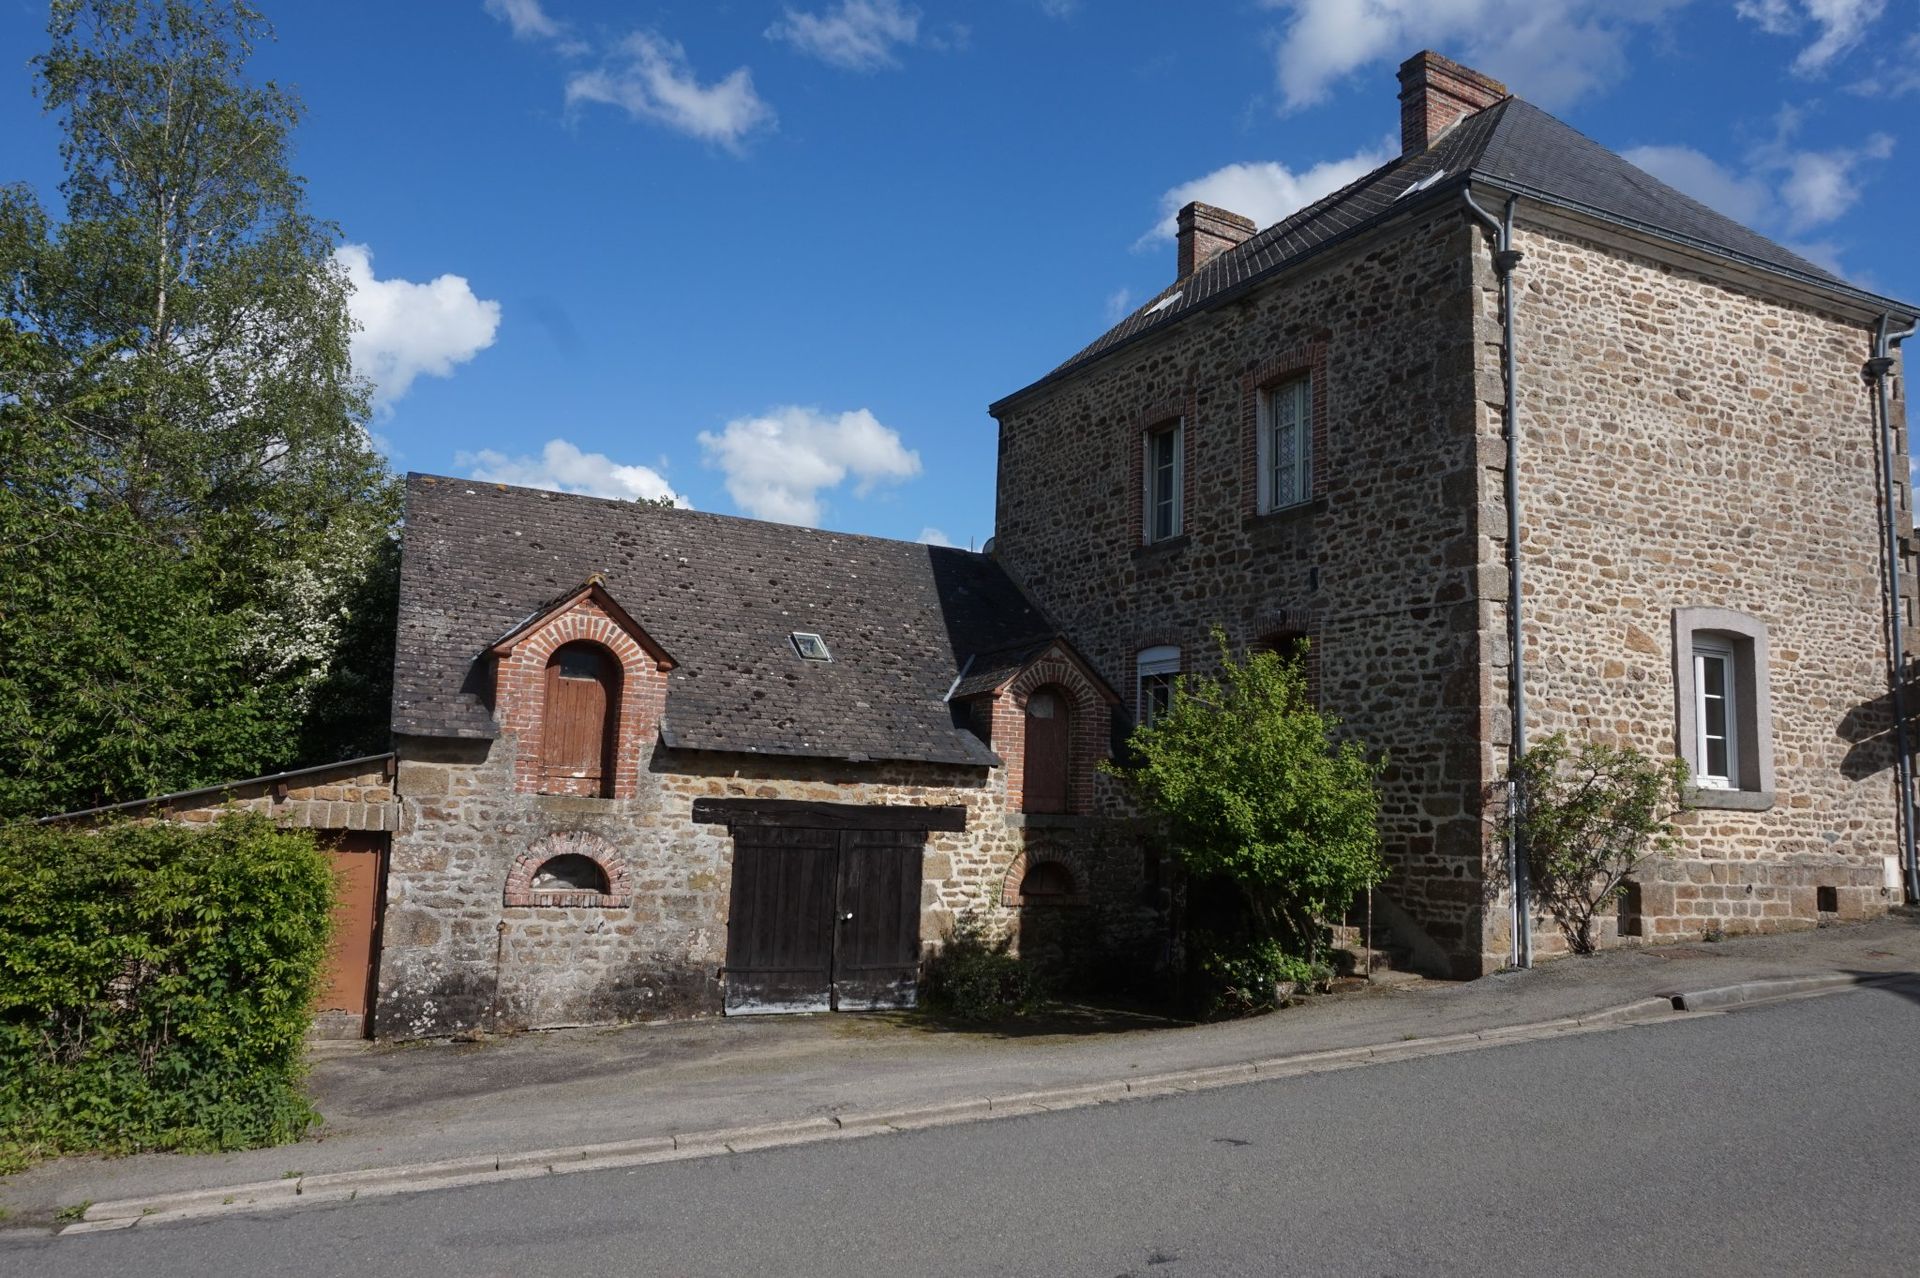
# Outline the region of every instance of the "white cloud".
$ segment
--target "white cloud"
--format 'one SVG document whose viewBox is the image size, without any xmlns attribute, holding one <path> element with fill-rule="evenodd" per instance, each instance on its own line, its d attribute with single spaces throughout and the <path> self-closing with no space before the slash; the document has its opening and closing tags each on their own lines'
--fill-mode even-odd
<svg viewBox="0 0 1920 1278">
<path fill-rule="evenodd" d="M 1128 315 L 1132 308 L 1133 294 L 1130 288 L 1123 287 L 1110 294 L 1106 300 L 1105 309 L 1106 317 L 1109 323 L 1116 322 Z"/>
<path fill-rule="evenodd" d="M 468 476 L 476 480 L 593 496 L 629 500 L 671 498 L 677 507 L 691 508 L 690 500 L 675 492 L 659 472 L 647 466 L 620 464 L 601 453 L 585 453 L 566 439 L 549 439 L 538 458 L 525 455 L 511 456 L 489 449 L 455 454 L 455 465 L 468 469 Z"/>
<path fill-rule="evenodd" d="M 1840 247 L 1830 240 L 1799 240 L 1806 232 L 1838 220 L 1862 198 L 1863 166 L 1891 158 L 1895 140 L 1885 133 L 1870 134 L 1860 146 L 1820 150 L 1794 147 L 1793 140 L 1799 124 L 1798 113 L 1788 108 L 1777 117 L 1775 137 L 1748 149 L 1741 170 L 1724 165 L 1695 148 L 1683 145 L 1640 146 L 1623 151 L 1625 159 L 1686 194 L 1744 224 L 1796 237 L 1793 250 L 1838 274 L 1847 274 L 1839 264 Z"/>
<path fill-rule="evenodd" d="M 1073 15 L 1079 9 L 1079 0 L 1039 0 L 1041 11 L 1049 17 L 1057 19 L 1065 19 Z"/>
<path fill-rule="evenodd" d="M 1850 91 L 1869 96 L 1897 96 L 1920 90 L 1920 30 L 1916 30 L 1900 45 L 1886 53 L 1876 53 L 1871 70 L 1847 87 Z"/>
<path fill-rule="evenodd" d="M 824 510 L 820 495 L 853 477 L 855 496 L 866 497 L 877 484 L 903 481 L 921 473 L 919 454 L 904 447 L 897 432 L 883 425 L 866 408 L 831 416 L 809 407 L 780 406 L 760 416 L 730 420 L 721 432 L 702 432 L 699 436 L 708 464 L 723 470 L 729 495 L 742 510 L 758 518 L 811 526 L 819 525 Z"/>
<path fill-rule="evenodd" d="M 924 526 L 916 539 L 920 543 L 938 547 L 957 548 L 956 543 L 941 529 L 931 526 Z"/>
<path fill-rule="evenodd" d="M 783 18 L 765 31 L 766 38 L 786 41 L 798 50 L 833 65 L 858 72 L 899 65 L 894 54 L 895 46 L 912 46 L 919 38 L 919 12 L 894 0 L 842 0 L 837 9 L 816 14 L 787 8 Z"/>
<path fill-rule="evenodd" d="M 1397 145 L 1382 145 L 1341 159 L 1320 162 L 1297 174 L 1282 164 L 1271 162 L 1231 164 L 1168 190 L 1160 199 L 1160 220 L 1136 244 L 1136 249 L 1148 247 L 1154 242 L 1172 240 L 1177 236 L 1176 214 L 1183 205 L 1196 200 L 1245 216 L 1264 228 L 1379 167 L 1399 151 Z"/>
<path fill-rule="evenodd" d="M 539 0 L 485 0 L 484 9 L 487 14 L 508 24 L 515 38 L 527 40 L 560 38 L 564 33 L 564 28 L 544 11 Z"/>
<path fill-rule="evenodd" d="M 350 344 L 354 371 L 373 382 L 375 407 L 384 408 L 407 393 L 416 377 L 423 375 L 443 377 L 493 343 L 502 314 L 499 302 L 477 298 L 466 278 L 446 273 L 426 283 L 374 278 L 372 249 L 363 244 L 344 244 L 334 255 L 353 288 L 348 307 L 358 326 Z"/>
<path fill-rule="evenodd" d="M 636 118 L 650 120 L 704 140 L 735 148 L 746 134 L 775 123 L 774 110 L 755 93 L 749 68 L 739 67 L 721 80 L 702 85 L 691 69 L 680 44 L 643 31 L 629 36 L 616 47 L 615 56 L 600 68 L 569 76 L 566 87 L 566 103 L 593 102 L 620 107 Z"/>
<path fill-rule="evenodd" d="M 1507 82 L 1518 93 L 1549 106 L 1563 105 L 1622 77 L 1628 69 L 1626 45 L 1636 30 L 1656 24 L 1691 0 L 1262 0 L 1263 6 L 1286 14 L 1286 24 L 1276 43 L 1276 74 L 1284 108 L 1292 111 L 1324 101 L 1336 83 L 1364 66 L 1401 59 L 1420 47 L 1446 50 L 1473 66 Z"/>
<path fill-rule="evenodd" d="M 1794 60 L 1793 69 L 1798 75 L 1817 75 L 1864 40 L 1869 29 L 1883 14 L 1886 0 L 1737 0 L 1736 14 L 1755 23 L 1766 33 L 1779 36 L 1797 35 L 1808 24 L 1816 28 L 1816 37 Z"/>
<path fill-rule="evenodd" d="M 1756 225 L 1771 219 L 1775 212 L 1775 196 L 1770 184 L 1754 173 L 1736 174 L 1695 148 L 1683 145 L 1658 145 L 1629 148 L 1620 154 L 1631 163 L 1704 204 L 1746 225 Z"/>
</svg>

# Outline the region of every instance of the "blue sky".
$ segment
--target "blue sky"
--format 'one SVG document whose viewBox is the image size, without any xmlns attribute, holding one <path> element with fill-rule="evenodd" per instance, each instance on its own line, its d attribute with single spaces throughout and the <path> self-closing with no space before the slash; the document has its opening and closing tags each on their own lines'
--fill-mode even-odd
<svg viewBox="0 0 1920 1278">
<path fill-rule="evenodd" d="M 339 224 L 364 323 L 356 359 L 380 389 L 374 429 L 397 467 L 620 495 L 676 493 L 696 507 L 897 537 L 979 542 L 992 532 L 995 433 L 985 405 L 1045 373 L 1172 279 L 1174 251 L 1162 219 L 1186 198 L 1208 199 L 1267 223 L 1389 157 L 1397 142 L 1396 65 L 1424 46 L 1470 64 L 1717 207 L 1882 293 L 1920 299 L 1911 227 L 1920 184 L 1920 0 L 1273 0 L 1177 5 L 1100 0 L 818 0 L 657 4 L 546 0 L 333 0 L 325 5 L 263 0 L 280 38 L 255 60 L 258 73 L 297 86 L 309 109 L 296 154 L 316 211 Z M 57 135 L 33 98 L 27 60 L 44 45 L 44 5 L 0 0 L 0 180 L 24 179 L 54 198 Z"/>
</svg>

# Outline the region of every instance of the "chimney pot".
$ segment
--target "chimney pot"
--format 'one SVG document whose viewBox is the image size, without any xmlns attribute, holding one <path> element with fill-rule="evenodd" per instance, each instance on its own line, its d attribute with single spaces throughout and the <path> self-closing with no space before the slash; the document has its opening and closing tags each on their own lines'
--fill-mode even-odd
<svg viewBox="0 0 1920 1278">
<path fill-rule="evenodd" d="M 1186 279 L 1212 258 L 1248 240 L 1258 229 L 1250 219 L 1217 207 L 1198 202 L 1190 202 L 1178 211 L 1177 218 L 1177 279 Z"/>
<path fill-rule="evenodd" d="M 1504 84 L 1427 49 L 1408 59 L 1399 69 L 1402 143 L 1403 157 L 1426 151 L 1438 137 L 1459 120 L 1512 96 Z"/>
</svg>

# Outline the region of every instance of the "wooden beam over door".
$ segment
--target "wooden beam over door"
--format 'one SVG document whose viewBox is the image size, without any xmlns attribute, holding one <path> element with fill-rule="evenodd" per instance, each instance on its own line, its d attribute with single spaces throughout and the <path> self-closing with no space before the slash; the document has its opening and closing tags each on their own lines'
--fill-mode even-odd
<svg viewBox="0 0 1920 1278">
<path fill-rule="evenodd" d="M 695 822 L 743 826 L 789 826 L 839 830 L 912 830 L 934 832 L 963 832 L 967 826 L 965 806 L 869 805 L 766 799 L 699 798 L 693 802 L 692 817 Z"/>
</svg>

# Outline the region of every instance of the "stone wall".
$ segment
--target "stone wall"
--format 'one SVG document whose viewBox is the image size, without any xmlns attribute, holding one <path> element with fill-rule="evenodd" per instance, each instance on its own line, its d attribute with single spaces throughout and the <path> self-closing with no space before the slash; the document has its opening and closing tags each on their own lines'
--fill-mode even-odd
<svg viewBox="0 0 1920 1278">
<path fill-rule="evenodd" d="M 1678 746 L 1672 614 L 1685 607 L 1729 608 L 1764 621 L 1769 631 L 1775 798 L 1765 811 L 1695 808 L 1683 818 L 1684 848 L 1645 873 L 1627 928 L 1655 938 L 1814 925 L 1822 886 L 1839 917 L 1861 917 L 1888 904 L 1886 859 L 1897 848 L 1881 559 L 1880 453 L 1861 367 L 1870 353 L 1868 330 L 1561 233 L 1525 227 L 1515 241 L 1526 257 L 1516 273 L 1530 737 L 1557 730 L 1670 756 Z M 1499 450 L 1497 296 L 1482 252 L 1475 270 L 1484 293 L 1475 322 L 1491 390 L 1480 427 L 1490 464 L 1481 471 L 1481 507 L 1500 507 L 1504 459 Z M 1506 704 L 1505 606 L 1488 608 L 1493 704 Z M 1482 543 L 1487 572 L 1505 561 L 1505 524 L 1489 517 Z M 1900 509 L 1910 511 L 1904 455 L 1896 463 Z M 1492 917 L 1487 949 L 1505 949 L 1504 919 Z M 1505 710 L 1490 716 L 1504 765 Z"/>
<path fill-rule="evenodd" d="M 197 824 L 210 823 L 225 811 L 250 811 L 268 816 L 281 826 L 327 831 L 390 831 L 398 827 L 400 811 L 394 796 L 388 758 L 383 756 L 324 768 L 304 769 L 297 775 L 283 779 L 265 777 L 130 806 L 131 814 Z"/>
<path fill-rule="evenodd" d="M 1002 406 L 995 552 L 1134 711 L 1136 653 L 1155 644 L 1178 644 L 1187 669 L 1213 666 L 1212 626 L 1241 649 L 1276 631 L 1310 632 L 1317 646 L 1320 701 L 1354 735 L 1392 758 L 1383 783 L 1382 823 L 1393 880 L 1386 886 L 1465 967 L 1479 971 L 1483 929 L 1481 795 L 1489 776 L 1481 700 L 1485 684 L 1479 599 L 1502 586 L 1501 573 L 1487 571 L 1475 526 L 1479 445 L 1473 318 L 1480 304 L 1471 262 L 1480 244 L 1457 210 L 1446 210 L 1374 238 Z M 1254 398 L 1264 375 L 1312 368 L 1318 378 L 1314 501 L 1274 514 L 1254 514 Z M 1171 407 L 1186 417 L 1187 482 L 1185 534 L 1168 544 L 1140 545 L 1140 432 Z M 1128 808 L 1111 779 L 1101 778 L 1094 808 L 1121 816 Z"/>
<path fill-rule="evenodd" d="M 1139 841 L 1111 838 L 1102 823 L 1065 819 L 1034 841 L 1020 816 L 1008 817 L 1000 769 L 719 755 L 650 747 L 631 798 L 598 798 L 528 794 L 515 788 L 514 737 L 488 743 L 401 738 L 397 784 L 406 812 L 391 858 L 376 1030 L 378 1038 L 440 1035 L 473 1028 L 516 1029 L 706 1014 L 721 1010 L 733 843 L 725 826 L 693 822 L 692 805 L 699 798 L 806 800 L 847 804 L 963 806 L 967 814 L 965 833 L 932 833 L 925 848 L 922 943 L 937 944 L 960 909 L 983 911 L 997 929 L 1020 934 L 1024 908 L 1001 903 L 1007 871 L 1033 842 L 1038 854 L 1072 861 L 1088 891 L 1072 933 L 1127 937 L 1148 934 L 1159 915 L 1143 898 Z M 562 836 L 623 867 L 631 898 L 612 905 L 506 905 L 509 877 L 525 869 L 523 853 Z"/>
</svg>

